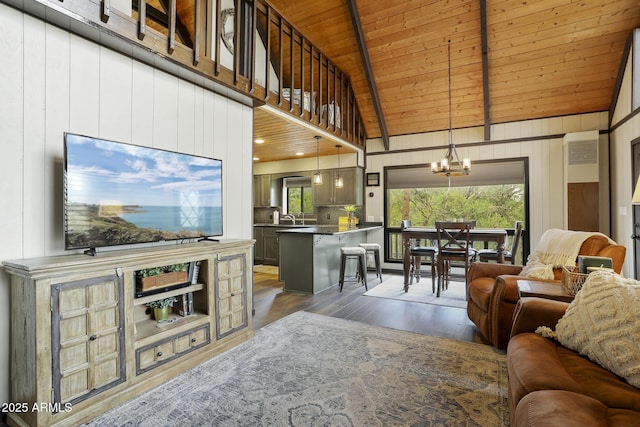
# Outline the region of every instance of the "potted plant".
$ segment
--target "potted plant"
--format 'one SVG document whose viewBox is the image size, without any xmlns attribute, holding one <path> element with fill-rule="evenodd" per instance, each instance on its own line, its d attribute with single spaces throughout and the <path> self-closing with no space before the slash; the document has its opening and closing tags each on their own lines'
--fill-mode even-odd
<svg viewBox="0 0 640 427">
<path fill-rule="evenodd" d="M 167 320 L 172 307 L 175 302 L 177 302 L 177 298 L 172 296 L 158 300 L 147 303 L 146 306 L 154 309 L 154 318 L 158 321 L 163 320 Z"/>
<path fill-rule="evenodd" d="M 188 277 L 188 263 L 181 263 L 164 266 L 138 270 L 136 273 L 136 278 L 141 284 L 140 289 L 144 291 L 177 283 L 183 283 L 187 281 Z"/>
<path fill-rule="evenodd" d="M 348 223 L 350 228 L 356 227 L 355 226 L 355 214 L 358 210 L 358 206 L 354 205 L 345 205 L 343 209 L 348 215 Z"/>
</svg>

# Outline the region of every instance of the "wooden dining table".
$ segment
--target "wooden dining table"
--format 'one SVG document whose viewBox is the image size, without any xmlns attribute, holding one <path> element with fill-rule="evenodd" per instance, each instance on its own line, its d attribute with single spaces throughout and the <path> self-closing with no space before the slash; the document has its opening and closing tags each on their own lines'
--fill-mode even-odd
<svg viewBox="0 0 640 427">
<path fill-rule="evenodd" d="M 402 235 L 404 250 L 403 264 L 404 280 L 404 290 L 408 293 L 409 284 L 410 262 L 410 254 L 411 240 L 415 239 L 419 240 L 422 239 L 437 240 L 437 228 L 409 227 L 402 230 Z M 470 241 L 493 242 L 497 243 L 497 263 L 504 263 L 504 251 L 507 238 L 507 232 L 503 229 L 482 229 L 474 228 L 469 230 L 470 237 Z"/>
</svg>

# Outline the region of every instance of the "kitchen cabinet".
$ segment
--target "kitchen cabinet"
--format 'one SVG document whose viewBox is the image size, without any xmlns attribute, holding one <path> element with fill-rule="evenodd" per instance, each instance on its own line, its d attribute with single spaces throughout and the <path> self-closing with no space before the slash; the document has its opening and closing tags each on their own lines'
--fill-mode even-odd
<svg viewBox="0 0 640 427">
<path fill-rule="evenodd" d="M 253 202 L 254 207 L 277 207 L 282 205 L 282 178 L 269 174 L 264 175 L 254 175 L 253 180 L 254 191 L 253 196 L 254 201 Z"/>
<path fill-rule="evenodd" d="M 325 170 L 321 170 L 323 177 L 323 183 L 313 187 L 313 197 L 314 205 L 318 206 L 329 205 L 345 205 L 349 204 L 358 205 L 363 205 L 363 169 L 358 167 L 353 168 L 346 168 Z M 343 188 L 335 188 L 335 180 L 339 175 L 342 177 L 344 184 Z"/>
<path fill-rule="evenodd" d="M 260 227 L 254 226 L 254 238 L 255 242 L 254 249 L 254 264 L 262 264 L 264 257 L 264 227 Z"/>
<path fill-rule="evenodd" d="M 255 248 L 254 257 L 255 264 L 278 265 L 279 263 L 279 242 L 276 230 L 285 227 L 263 226 L 255 226 L 254 229 Z"/>
<path fill-rule="evenodd" d="M 264 254 L 263 263 L 270 265 L 279 265 L 279 240 L 277 232 L 276 234 L 277 227 L 266 227 L 263 234 Z"/>
<path fill-rule="evenodd" d="M 254 195 L 254 207 L 271 207 L 271 175 L 256 175 L 253 177 Z"/>
</svg>

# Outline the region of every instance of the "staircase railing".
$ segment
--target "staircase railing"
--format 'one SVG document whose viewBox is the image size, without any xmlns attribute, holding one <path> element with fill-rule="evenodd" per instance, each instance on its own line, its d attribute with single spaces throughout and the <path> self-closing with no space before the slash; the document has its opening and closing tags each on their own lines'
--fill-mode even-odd
<svg viewBox="0 0 640 427">
<path fill-rule="evenodd" d="M 172 63 L 254 99 L 254 105 L 268 104 L 357 146 L 365 147 L 366 131 L 349 77 L 279 12 L 263 0 L 132 0 L 130 7 L 128 1 L 98 0 L 1 0 L 27 11 L 38 10 L 33 5 L 43 5 L 69 18 L 141 48 Z M 64 26 L 85 36 L 90 29 L 78 30 L 78 24 Z M 53 22 L 65 25 L 64 19 Z"/>
</svg>

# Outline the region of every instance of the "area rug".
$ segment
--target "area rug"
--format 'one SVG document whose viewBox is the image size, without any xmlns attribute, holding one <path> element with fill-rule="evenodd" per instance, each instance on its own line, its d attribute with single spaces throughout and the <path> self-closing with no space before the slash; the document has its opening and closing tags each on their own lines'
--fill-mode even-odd
<svg viewBox="0 0 640 427">
<path fill-rule="evenodd" d="M 419 282 L 413 281 L 409 288 L 408 292 L 404 292 L 404 279 L 402 275 L 396 274 L 383 274 L 383 282 L 363 294 L 367 296 L 392 299 L 461 308 L 466 308 L 467 304 L 466 297 L 466 291 L 464 282 L 450 281 L 448 289 L 441 292 L 441 296 L 437 297 L 432 291 L 432 284 L 431 277 L 423 277 Z M 369 279 L 375 284 L 377 280 Z"/>
<path fill-rule="evenodd" d="M 297 312 L 258 330 L 255 337 L 115 409 L 106 413 L 86 425 L 95 426 L 264 426 L 508 426 L 506 356 L 489 346 L 417 334 L 304 312 Z"/>
</svg>

